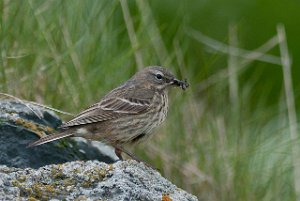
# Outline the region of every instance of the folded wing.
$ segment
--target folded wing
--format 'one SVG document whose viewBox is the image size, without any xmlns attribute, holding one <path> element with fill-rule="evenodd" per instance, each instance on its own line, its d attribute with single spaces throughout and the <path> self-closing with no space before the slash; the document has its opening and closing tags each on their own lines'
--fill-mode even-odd
<svg viewBox="0 0 300 201">
<path fill-rule="evenodd" d="M 119 94 L 122 96 L 118 96 L 118 94 L 107 96 L 100 102 L 93 105 L 86 109 L 73 119 L 61 125 L 61 128 L 66 128 L 80 125 L 100 122 L 118 118 L 125 115 L 133 115 L 140 114 L 147 111 L 150 107 L 152 95 L 147 94 L 147 95 L 140 98 L 134 95 L 134 91 L 132 90 L 127 93 Z M 137 89 L 136 93 L 139 93 Z"/>
</svg>

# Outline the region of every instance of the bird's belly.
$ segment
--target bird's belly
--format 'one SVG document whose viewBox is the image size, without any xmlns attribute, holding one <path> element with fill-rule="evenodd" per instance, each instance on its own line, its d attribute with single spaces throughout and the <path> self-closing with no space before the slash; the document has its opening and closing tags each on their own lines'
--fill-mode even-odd
<svg viewBox="0 0 300 201">
<path fill-rule="evenodd" d="M 129 143 L 138 141 L 142 141 L 148 138 L 152 135 L 154 129 L 158 127 L 166 119 L 168 108 L 168 100 L 165 94 L 158 98 L 163 98 L 162 104 L 154 103 L 153 108 L 147 112 L 142 114 L 129 116 L 114 120 L 114 124 L 116 125 L 114 131 L 110 135 L 114 137 L 118 143 Z M 158 102 L 162 100 L 157 100 Z"/>
</svg>

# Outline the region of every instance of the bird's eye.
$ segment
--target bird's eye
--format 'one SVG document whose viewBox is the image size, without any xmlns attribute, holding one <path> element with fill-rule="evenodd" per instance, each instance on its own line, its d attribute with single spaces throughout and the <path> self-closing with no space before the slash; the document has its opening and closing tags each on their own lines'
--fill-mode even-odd
<svg viewBox="0 0 300 201">
<path fill-rule="evenodd" d="M 163 78 L 162 74 L 158 73 L 155 75 L 158 80 L 161 80 Z"/>
</svg>

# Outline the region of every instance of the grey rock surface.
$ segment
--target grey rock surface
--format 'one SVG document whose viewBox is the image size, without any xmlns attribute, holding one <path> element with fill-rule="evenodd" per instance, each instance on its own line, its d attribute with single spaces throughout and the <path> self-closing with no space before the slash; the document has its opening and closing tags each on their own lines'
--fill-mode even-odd
<svg viewBox="0 0 300 201">
<path fill-rule="evenodd" d="M 150 168 L 141 163 L 131 160 L 129 161 L 120 161 L 114 164 L 108 164 L 96 161 L 78 161 L 55 165 L 49 165 L 36 170 L 29 168 L 24 169 L 16 168 L 10 168 L 6 166 L 0 166 L 0 200 L 52 200 L 98 200 L 121 201 L 139 200 L 152 201 L 169 201 L 173 200 L 186 201 L 197 201 L 196 197 L 178 188 L 160 175 L 157 171 Z"/>
<path fill-rule="evenodd" d="M 55 131 L 62 122 L 58 116 L 53 112 L 29 103 L 12 101 L 0 101 L 0 164 L 12 167 L 30 167 L 37 168 L 49 164 L 60 163 L 77 160 L 92 160 L 96 159 L 101 161 L 110 162 L 114 161 L 112 158 L 101 153 L 98 148 L 85 141 L 77 141 L 70 138 L 32 148 L 25 148 L 29 143 L 38 139 L 39 137 L 35 134 L 48 134 Z"/>
<path fill-rule="evenodd" d="M 173 200 L 192 201 L 197 200 L 197 198 L 180 189 L 164 178 L 155 170 L 135 161 L 120 161 L 111 165 L 98 161 L 113 162 L 113 157 L 102 154 L 100 150 L 107 152 L 108 148 L 98 143 L 90 143 L 81 139 L 66 139 L 32 148 L 26 148 L 28 143 L 38 139 L 37 134 L 42 135 L 54 132 L 61 123 L 61 121 L 53 112 L 32 104 L 13 101 L 0 101 L 0 201 L 5 200 L 16 200 L 20 201 L 31 200 L 101 200 L 118 201 L 143 200 L 147 201 L 158 200 L 169 201 Z"/>
</svg>

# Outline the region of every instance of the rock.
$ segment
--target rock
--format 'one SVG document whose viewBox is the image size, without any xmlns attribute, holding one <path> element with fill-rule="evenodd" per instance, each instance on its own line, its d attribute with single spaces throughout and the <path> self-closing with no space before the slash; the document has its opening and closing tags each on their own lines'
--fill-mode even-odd
<svg viewBox="0 0 300 201">
<path fill-rule="evenodd" d="M 0 200 L 74 200 L 129 200 L 159 200 L 168 201 L 175 200 L 192 201 L 197 200 L 197 198 L 180 189 L 164 178 L 156 171 L 144 165 L 135 161 L 120 161 L 111 165 L 98 161 L 113 162 L 113 157 L 102 154 L 100 150 L 108 152 L 106 147 L 97 143 L 88 143 L 84 140 L 80 140 L 66 139 L 32 148 L 26 148 L 28 143 L 38 139 L 37 133 L 40 136 L 54 132 L 61 123 L 61 121 L 53 112 L 32 104 L 10 101 L 0 101 Z"/>
<path fill-rule="evenodd" d="M 66 139 L 32 148 L 25 148 L 29 143 L 38 139 L 37 134 L 41 135 L 48 134 L 55 131 L 62 122 L 55 113 L 42 107 L 27 103 L 12 101 L 0 101 L 0 164 L 12 167 L 18 167 L 23 168 L 28 167 L 37 168 L 49 164 L 60 163 L 77 160 L 98 160 L 108 162 L 113 162 L 114 160 L 111 156 L 101 153 L 98 148 L 83 140 Z"/>
<path fill-rule="evenodd" d="M 49 165 L 36 170 L 29 168 L 24 169 L 16 168 L 10 168 L 6 166 L 0 166 L 0 196 L 1 200 L 51 200 L 98 200 L 123 201 L 127 200 L 164 201 L 178 200 L 183 201 L 195 201 L 197 198 L 180 189 L 164 178 L 156 171 L 145 165 L 132 160 L 127 161 L 120 161 L 110 165 L 102 162 L 94 161 L 78 161 L 55 165 Z"/>
</svg>

